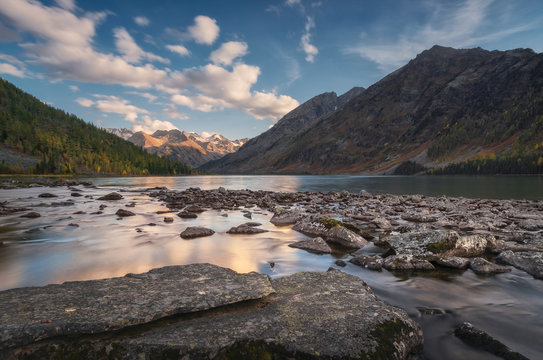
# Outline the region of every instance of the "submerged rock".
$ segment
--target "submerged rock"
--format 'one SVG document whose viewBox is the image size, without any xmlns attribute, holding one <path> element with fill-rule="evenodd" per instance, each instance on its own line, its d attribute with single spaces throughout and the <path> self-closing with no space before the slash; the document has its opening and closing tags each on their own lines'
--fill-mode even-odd
<svg viewBox="0 0 543 360">
<path fill-rule="evenodd" d="M 164 217 L 163 221 L 166 223 L 173 223 L 174 219 L 171 217 Z"/>
<path fill-rule="evenodd" d="M 497 256 L 496 260 L 502 263 L 508 264 L 527 272 L 533 276 L 538 279 L 543 279 L 543 252 L 514 252 L 509 250 L 501 253 Z"/>
<path fill-rule="evenodd" d="M 57 197 L 57 195 L 50 193 L 44 193 L 37 195 L 42 198 L 50 198 Z"/>
<path fill-rule="evenodd" d="M 243 224 L 236 227 L 234 227 L 230 228 L 227 232 L 229 234 L 256 234 L 261 233 L 268 232 L 268 230 L 263 229 L 246 225 L 247 224 Z"/>
<path fill-rule="evenodd" d="M 103 200 L 112 201 L 119 200 L 123 199 L 123 196 L 115 192 L 112 192 L 108 194 L 98 198 L 98 200 Z"/>
<path fill-rule="evenodd" d="M 323 254 L 324 253 L 330 254 L 332 251 L 330 247 L 322 238 L 318 237 L 312 239 L 299 241 L 288 245 L 290 247 L 302 249 L 311 252 Z"/>
<path fill-rule="evenodd" d="M 489 352 L 506 360 L 527 360 L 529 359 L 517 352 L 512 351 L 508 347 L 485 332 L 476 328 L 471 323 L 465 322 L 463 324 L 455 329 L 455 335 L 463 341 L 472 346 Z"/>
<path fill-rule="evenodd" d="M 115 214 L 120 217 L 124 217 L 135 216 L 136 214 L 130 211 L 123 209 L 119 209 Z"/>
<path fill-rule="evenodd" d="M 180 235 L 182 238 L 187 239 L 191 239 L 201 237 L 210 236 L 212 235 L 216 232 L 212 230 L 204 227 L 187 227 Z"/>
<path fill-rule="evenodd" d="M 470 261 L 470 267 L 475 273 L 483 275 L 502 273 L 511 271 L 511 268 L 507 266 L 503 266 L 495 264 L 486 260 L 482 258 L 475 258 Z"/>
<path fill-rule="evenodd" d="M 384 260 L 381 256 L 375 255 L 377 256 L 371 256 L 363 254 L 360 254 L 349 260 L 352 263 L 359 266 L 370 269 L 371 270 L 381 270 L 383 266 Z"/>
<path fill-rule="evenodd" d="M 109 306 L 102 300 L 105 313 L 80 313 L 82 300 L 85 305 L 104 298 L 92 291 L 86 296 L 87 282 L 68 283 L 47 290 L 56 294 L 55 301 L 44 299 L 60 317 L 50 316 L 47 306 L 36 305 L 44 314 L 36 313 L 36 319 L 51 319 L 50 323 L 34 322 L 23 336 L 23 326 L 9 327 L 24 322 L 20 318 L 25 312 L 10 311 L 9 321 L 1 324 L 2 343 L 13 357 L 24 357 L 38 354 L 47 358 L 55 354 L 77 354 L 77 358 L 90 359 L 114 353 L 117 358 L 164 358 L 273 359 L 301 358 L 322 359 L 358 358 L 407 359 L 422 349 L 423 338 L 420 326 L 408 317 L 403 310 L 393 307 L 378 299 L 361 279 L 337 270 L 330 270 L 325 273 L 299 273 L 270 281 L 267 276 L 256 274 L 240 274 L 211 265 L 198 264 L 171 268 L 177 269 L 168 276 L 160 276 L 156 284 L 130 277 L 117 278 L 129 282 L 105 288 L 103 282 L 93 286 L 106 294 L 108 290 L 112 291 L 113 299 L 108 299 L 113 305 L 120 301 L 117 307 Z M 104 328 L 133 325 L 132 316 L 140 320 L 147 314 L 149 321 L 169 313 L 159 309 L 170 309 L 172 313 L 184 313 L 200 311 L 201 316 L 182 316 L 148 327 L 142 327 L 135 332 L 106 335 L 89 341 L 85 334 L 96 332 L 92 325 Z M 2 305 L 27 294 L 11 292 L 9 299 L 3 299 L 4 294 L 0 293 L 0 313 L 6 312 Z M 63 298 L 67 285 L 81 287 L 68 292 L 68 298 Z M 31 288 L 32 295 L 36 296 L 46 288 Z M 189 276 L 177 273 L 187 267 L 191 269 Z M 69 297 L 77 293 L 77 301 L 71 302 Z M 35 343 L 39 338 L 46 339 L 55 335 L 52 339 Z M 201 311 L 221 306 L 218 310 Z M 71 326 L 57 326 L 69 322 Z M 49 329 L 42 333 L 36 329 Z M 70 341 L 63 341 L 70 334 Z"/>
<path fill-rule="evenodd" d="M 19 217 L 26 218 L 36 218 L 41 217 L 41 214 L 37 212 L 29 212 L 27 213 L 22 215 Z"/>
</svg>

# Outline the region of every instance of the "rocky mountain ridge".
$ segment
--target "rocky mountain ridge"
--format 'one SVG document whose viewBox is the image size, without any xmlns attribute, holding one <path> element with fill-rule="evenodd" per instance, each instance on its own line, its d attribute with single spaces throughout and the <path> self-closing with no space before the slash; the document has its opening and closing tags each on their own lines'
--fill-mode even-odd
<svg viewBox="0 0 543 360">
<path fill-rule="evenodd" d="M 408 160 L 430 167 L 473 159 L 492 162 L 497 158 L 512 157 L 541 151 L 543 140 L 543 54 L 538 54 L 529 49 L 518 49 L 507 51 L 489 51 L 481 49 L 457 49 L 434 46 L 367 89 L 354 94 L 342 105 L 333 104 L 334 95 L 327 93 L 315 97 L 284 116 L 273 128 L 249 141 L 238 152 L 201 167 L 208 171 L 222 173 L 390 173 L 400 164 Z"/>
<path fill-rule="evenodd" d="M 232 141 L 217 133 L 212 134 L 208 136 L 203 136 L 196 133 L 177 130 L 158 130 L 151 134 L 140 131 L 135 133 L 128 129 L 108 129 L 108 131 L 118 136 L 125 138 L 129 141 L 147 150 L 148 152 L 186 163 L 194 167 L 197 167 L 211 160 L 215 160 L 238 150 L 248 139 L 240 139 Z"/>
</svg>

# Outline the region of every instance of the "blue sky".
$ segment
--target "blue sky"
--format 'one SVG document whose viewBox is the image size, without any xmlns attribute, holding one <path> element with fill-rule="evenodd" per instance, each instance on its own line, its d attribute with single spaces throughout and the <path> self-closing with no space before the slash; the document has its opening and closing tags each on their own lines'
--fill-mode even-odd
<svg viewBox="0 0 543 360">
<path fill-rule="evenodd" d="M 174 128 L 202 133 L 218 132 L 232 139 L 255 136 L 269 128 L 284 114 L 315 95 L 329 91 L 340 94 L 355 86 L 369 86 L 434 44 L 463 48 L 480 47 L 491 50 L 496 49 L 532 48 L 537 52 L 543 51 L 543 2 L 539 0 L 392 1 L 330 0 L 234 1 L 158 1 L 128 0 L 103 1 L 45 0 L 0 0 L 0 75 L 24 90 L 44 101 L 102 127 L 123 127 L 150 132 Z"/>
</svg>

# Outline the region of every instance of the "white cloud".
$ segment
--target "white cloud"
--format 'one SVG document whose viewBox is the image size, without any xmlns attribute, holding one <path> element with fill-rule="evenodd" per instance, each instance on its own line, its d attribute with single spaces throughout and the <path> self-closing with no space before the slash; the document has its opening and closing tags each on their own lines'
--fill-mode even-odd
<svg viewBox="0 0 543 360">
<path fill-rule="evenodd" d="M 163 113 L 167 115 L 170 119 L 186 120 L 190 118 L 185 114 L 178 110 L 174 105 L 171 105 L 163 109 Z"/>
<path fill-rule="evenodd" d="M 43 66 L 51 78 L 111 84 L 120 84 L 137 87 L 145 87 L 161 81 L 168 75 L 165 71 L 157 69 L 150 65 L 140 66 L 134 66 L 117 56 L 98 52 L 93 49 L 92 44 L 95 33 L 95 26 L 107 16 L 106 12 L 92 13 L 86 13 L 82 17 L 78 17 L 69 11 L 58 7 L 47 7 L 36 1 L 24 0 L 1 0 L 0 5 L 0 13 L 5 21 L 16 29 L 33 34 L 39 41 L 32 43 L 25 43 L 19 44 L 33 57 L 32 62 Z"/>
<path fill-rule="evenodd" d="M 144 27 L 144 26 L 148 26 L 150 24 L 150 20 L 144 16 L 137 16 L 133 18 L 134 22 L 138 25 Z"/>
<path fill-rule="evenodd" d="M 4 54 L 0 53 L 0 60 L 3 60 L 19 67 L 20 67 L 24 68 L 26 65 L 24 63 L 13 56 L 6 54 Z"/>
<path fill-rule="evenodd" d="M 181 45 L 166 45 L 166 48 L 171 51 L 176 53 L 181 56 L 186 56 L 190 55 L 190 51 L 185 47 Z"/>
<path fill-rule="evenodd" d="M 69 88 L 72 92 L 76 92 L 80 90 L 78 86 L 74 85 L 70 85 Z"/>
<path fill-rule="evenodd" d="M 126 29 L 121 27 L 114 29 L 114 33 L 116 46 L 118 50 L 123 56 L 124 59 L 128 62 L 138 64 L 144 59 L 151 61 L 157 61 L 165 64 L 169 64 L 171 62 L 169 60 L 154 54 L 146 52 L 137 45 L 135 41 L 127 31 Z"/>
<path fill-rule="evenodd" d="M 175 125 L 168 121 L 164 121 L 153 119 L 147 115 L 143 115 L 142 120 L 136 121 L 132 121 L 133 125 L 132 130 L 135 132 L 142 131 L 151 134 L 158 130 L 170 130 L 179 129 Z"/>
<path fill-rule="evenodd" d="M 6 74 L 22 78 L 26 77 L 25 76 L 25 75 L 24 71 L 23 71 L 11 64 L 5 63 L 0 63 L 0 73 L 2 74 Z"/>
<path fill-rule="evenodd" d="M 85 107 L 90 107 L 105 113 L 111 113 L 124 115 L 126 120 L 133 122 L 138 118 L 139 114 L 148 114 L 148 111 L 130 104 L 128 100 L 123 99 L 116 96 L 94 94 L 94 97 L 98 98 L 98 100 L 93 100 L 85 98 L 80 98 L 76 99 L 76 102 Z"/>
<path fill-rule="evenodd" d="M 211 45 L 215 40 L 218 36 L 220 31 L 219 27 L 216 23 L 216 20 L 206 16 L 200 15 L 195 17 L 194 21 L 194 25 L 188 27 L 188 32 L 192 38 L 198 43 L 202 44 Z"/>
<path fill-rule="evenodd" d="M 288 96 L 256 91 L 251 91 L 251 87 L 257 82 L 260 71 L 259 67 L 238 63 L 233 65 L 232 72 L 220 66 L 212 64 L 197 68 L 187 69 L 182 72 L 176 72 L 171 75 L 172 79 L 171 87 L 185 88 L 192 87 L 197 91 L 194 95 L 185 95 L 179 94 L 172 96 L 171 101 L 177 104 L 201 111 L 216 111 L 226 108 L 237 108 L 259 119 L 269 118 L 276 121 L 283 115 L 297 106 L 299 102 Z"/>
<path fill-rule="evenodd" d="M 436 44 L 454 47 L 466 47 L 505 37 L 528 29 L 532 25 L 528 24 L 508 28 L 495 32 L 489 32 L 479 35 L 481 28 L 489 18 L 489 7 L 494 0 L 467 0 L 459 4 L 454 3 L 450 6 L 432 4 L 433 14 L 428 22 L 420 26 L 399 31 L 402 35 L 391 41 L 376 38 L 376 43 L 363 43 L 343 49 L 344 53 L 351 54 L 357 54 L 378 64 L 382 70 L 388 71 L 403 65 L 422 51 Z"/>
<path fill-rule="evenodd" d="M 72 12 L 76 10 L 77 8 L 77 7 L 74 0 L 55 0 L 56 4 L 60 7 L 64 9 Z"/>
<path fill-rule="evenodd" d="M 305 27 L 305 31 L 301 38 L 301 41 L 300 41 L 302 48 L 306 55 L 306 61 L 310 62 L 314 62 L 314 58 L 319 52 L 316 46 L 311 43 L 311 29 L 315 28 L 315 23 L 313 17 L 307 16 Z"/>
<path fill-rule="evenodd" d="M 230 42 L 223 43 L 220 48 L 212 52 L 210 56 L 211 61 L 216 64 L 231 65 L 234 59 L 245 56 L 248 51 L 248 45 L 244 42 L 232 41 L 228 41 Z"/>
<path fill-rule="evenodd" d="M 287 5 L 291 7 L 293 7 L 297 5 L 301 5 L 301 0 L 286 0 L 285 3 Z"/>
<path fill-rule="evenodd" d="M 148 100 L 150 102 L 148 103 L 153 103 L 158 97 L 152 94 L 147 92 L 129 91 L 128 90 L 127 94 L 136 95 L 140 96 Z"/>
</svg>

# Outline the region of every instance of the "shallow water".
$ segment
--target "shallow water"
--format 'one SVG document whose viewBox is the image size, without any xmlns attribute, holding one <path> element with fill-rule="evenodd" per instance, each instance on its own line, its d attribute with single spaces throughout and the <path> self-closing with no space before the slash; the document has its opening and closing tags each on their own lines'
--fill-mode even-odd
<svg viewBox="0 0 543 360">
<path fill-rule="evenodd" d="M 123 187 L 80 188 L 84 194 L 95 198 L 72 197 L 67 187 L 0 190 L 0 201 L 9 201 L 9 206 L 28 207 L 42 214 L 41 218 L 33 219 L 19 218 L 20 214 L 0 217 L 0 238 L 5 244 L 0 247 L 0 289 L 109 277 L 144 272 L 156 267 L 204 262 L 228 267 L 240 272 L 258 271 L 274 277 L 287 275 L 300 271 L 324 271 L 330 267 L 340 268 L 333 262 L 348 256 L 317 255 L 298 249 L 287 247 L 289 243 L 308 238 L 286 227 L 277 227 L 268 222 L 272 214 L 253 207 L 251 220 L 246 219 L 240 210 L 224 212 L 209 210 L 204 212 L 196 219 L 181 219 L 174 214 L 155 214 L 160 210 L 167 210 L 160 201 L 135 190 L 135 187 L 167 186 L 173 188 L 177 178 L 124 178 Z M 393 274 L 385 270 L 378 273 L 349 264 L 341 270 L 360 277 L 369 284 L 380 298 L 407 311 L 409 315 L 422 325 L 425 335 L 425 359 L 496 359 L 492 355 L 470 348 L 453 335 L 453 328 L 464 321 L 469 321 L 527 357 L 534 359 L 543 358 L 543 346 L 540 342 L 543 332 L 543 282 L 519 270 L 490 277 L 476 276 L 471 270 L 454 272 L 438 271 L 428 274 Z M 183 187 L 215 188 L 221 186 L 232 189 L 251 188 L 251 184 L 240 178 L 205 177 L 206 181 L 200 181 L 194 176 Z M 230 235 L 225 233 L 229 228 L 248 221 L 256 221 L 271 232 L 254 235 Z M 217 231 L 213 236 L 189 240 L 178 237 L 186 226 L 204 225 Z M 119 201 L 99 201 L 95 199 L 114 190 L 130 190 L 122 192 L 124 199 Z M 120 219 L 114 214 L 120 207 L 135 212 L 136 216 Z M 443 313 L 438 315 L 421 315 L 419 308 L 441 309 Z M 57 198 L 38 198 L 43 191 L 58 194 Z M 100 204 L 108 205 L 100 215 L 89 214 L 98 210 Z M 117 183 L 119 179 L 100 179 L 97 183 Z M 73 199 L 73 205 L 59 206 L 54 204 Z M 168 225 L 162 220 L 166 216 L 174 217 L 174 222 Z M 293 179 L 287 186 L 297 183 L 300 179 Z M 125 207 L 134 201 L 135 207 Z M 87 214 L 74 214 L 83 210 Z M 283 187 L 274 190 L 288 190 Z M 75 223 L 80 227 L 69 226 Z"/>
</svg>

